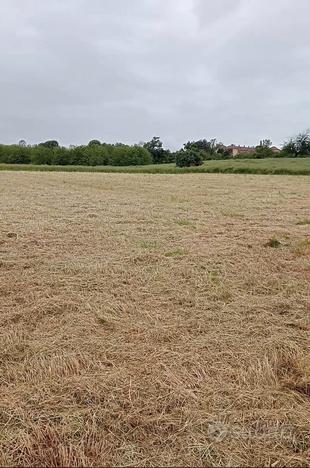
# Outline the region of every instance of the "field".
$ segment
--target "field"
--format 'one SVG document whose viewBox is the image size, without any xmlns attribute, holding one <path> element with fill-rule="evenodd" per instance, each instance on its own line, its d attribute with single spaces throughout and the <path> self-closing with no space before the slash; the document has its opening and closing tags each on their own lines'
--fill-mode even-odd
<svg viewBox="0 0 310 468">
<path fill-rule="evenodd" d="M 306 158 L 273 158 L 260 160 L 256 159 L 215 160 L 205 162 L 204 165 L 198 167 L 180 168 L 174 164 L 147 165 L 143 166 L 70 166 L 63 166 L 8 164 L 0 164 L 0 170 L 29 171 L 91 172 L 150 173 L 174 174 L 181 173 L 238 173 L 261 174 L 276 174 L 299 175 L 310 175 L 310 157 Z"/>
<path fill-rule="evenodd" d="M 4 172 L 0 172 L 0 343 L 0 465 L 41 466 L 309 466 L 310 462 L 309 260 L 310 248 L 309 177 L 207 174 L 162 175 L 19 172 Z"/>
</svg>

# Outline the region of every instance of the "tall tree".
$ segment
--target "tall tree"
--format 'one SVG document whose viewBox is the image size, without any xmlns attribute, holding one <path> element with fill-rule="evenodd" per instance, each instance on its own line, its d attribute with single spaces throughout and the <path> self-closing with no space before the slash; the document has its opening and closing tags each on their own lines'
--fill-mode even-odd
<svg viewBox="0 0 310 468">
<path fill-rule="evenodd" d="M 59 145 L 58 141 L 54 140 L 48 140 L 48 141 L 40 143 L 40 144 L 38 145 L 43 146 L 50 149 L 54 149 L 59 147 Z"/>
<path fill-rule="evenodd" d="M 90 141 L 89 140 L 88 146 L 90 147 L 94 146 L 98 146 L 102 144 L 101 143 L 99 140 L 94 139 Z"/>
<path fill-rule="evenodd" d="M 270 148 L 272 145 L 272 141 L 269 139 L 264 139 L 260 141 L 260 145 L 258 146 L 265 148 Z"/>
<path fill-rule="evenodd" d="M 210 159 L 216 154 L 218 147 L 217 149 L 216 139 L 212 139 L 209 141 L 205 139 L 201 139 L 201 140 L 194 141 L 190 141 L 183 145 L 185 150 L 190 150 L 202 152 L 203 158 L 204 159 Z"/>
<path fill-rule="evenodd" d="M 310 131 L 308 130 L 298 134 L 296 137 L 292 138 L 287 142 L 284 144 L 283 148 L 283 152 L 289 154 L 293 155 L 297 157 L 310 154 Z"/>
<path fill-rule="evenodd" d="M 169 152 L 163 148 L 163 144 L 161 140 L 160 141 L 160 137 L 155 136 L 148 142 L 144 143 L 143 147 L 148 150 L 152 157 L 153 162 L 154 164 L 158 164 L 167 162 L 171 160 L 171 156 L 170 152 Z"/>
</svg>

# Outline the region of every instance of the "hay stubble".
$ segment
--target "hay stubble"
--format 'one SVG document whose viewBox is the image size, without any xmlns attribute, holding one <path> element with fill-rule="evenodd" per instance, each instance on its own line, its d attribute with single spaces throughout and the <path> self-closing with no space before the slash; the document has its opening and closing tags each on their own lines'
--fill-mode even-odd
<svg viewBox="0 0 310 468">
<path fill-rule="evenodd" d="M 310 372 L 309 363 L 309 226 L 298 222 L 309 217 L 309 181 L 306 177 L 233 175 L 154 175 L 58 173 L 2 173 L 0 177 L 0 338 L 1 342 L 0 357 L 0 465 L 51 466 L 137 465 L 142 466 L 309 465 Z M 274 237 L 281 243 L 277 249 L 265 245 Z"/>
</svg>

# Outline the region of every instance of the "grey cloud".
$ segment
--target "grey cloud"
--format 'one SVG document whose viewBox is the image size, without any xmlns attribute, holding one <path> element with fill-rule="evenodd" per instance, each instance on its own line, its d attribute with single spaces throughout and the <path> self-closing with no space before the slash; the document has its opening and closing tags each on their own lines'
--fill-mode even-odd
<svg viewBox="0 0 310 468">
<path fill-rule="evenodd" d="M 85 142 L 94 137 L 107 141 L 123 141 L 131 143 L 151 138 L 154 134 L 160 135 L 166 144 L 174 148 L 191 138 L 214 137 L 228 143 L 254 144 L 261 138 L 270 136 L 277 145 L 291 134 L 309 126 L 309 103 L 308 80 L 310 69 L 310 32 L 308 25 L 310 6 L 308 0 L 218 0 L 214 2 L 203 0 L 57 0 L 50 1 L 28 0 L 2 0 L 0 24 L 0 142 L 17 142 L 21 137 L 32 143 L 49 138 L 57 138 L 64 144 Z"/>
</svg>

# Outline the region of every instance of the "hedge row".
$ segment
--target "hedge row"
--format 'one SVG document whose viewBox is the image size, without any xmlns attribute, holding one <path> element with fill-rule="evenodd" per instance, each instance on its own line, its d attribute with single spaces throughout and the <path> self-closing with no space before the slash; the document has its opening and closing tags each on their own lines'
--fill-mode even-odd
<svg viewBox="0 0 310 468">
<path fill-rule="evenodd" d="M 90 146 L 80 146 L 72 148 L 58 147 L 52 148 L 48 148 L 42 145 L 32 146 L 34 147 L 15 145 L 0 145 L 0 163 L 19 164 L 54 165 L 68 165 L 101 166 L 107 165 L 118 166 L 143 165 L 152 164 L 152 158 L 150 152 L 146 149 L 140 146 L 115 145 L 101 144 Z"/>
</svg>

